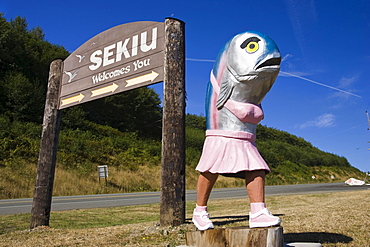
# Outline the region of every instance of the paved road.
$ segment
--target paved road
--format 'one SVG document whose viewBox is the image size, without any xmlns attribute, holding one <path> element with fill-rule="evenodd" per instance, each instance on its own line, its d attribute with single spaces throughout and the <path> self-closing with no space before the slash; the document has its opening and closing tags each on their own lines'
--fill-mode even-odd
<svg viewBox="0 0 370 247">
<path fill-rule="evenodd" d="M 141 193 L 104 194 L 96 195 L 75 196 L 57 197 L 53 197 L 52 206 L 52 211 L 80 209 L 110 207 L 136 205 L 158 203 L 160 202 L 160 192 L 145 192 Z M 266 186 L 266 196 L 280 195 L 303 194 L 324 193 L 344 191 L 366 190 L 370 188 L 370 186 L 348 186 L 343 183 L 328 183 L 326 184 L 315 184 L 293 185 L 270 186 Z M 32 198 L 26 198 L 22 199 L 14 199 L 0 200 L 0 215 L 11 214 L 30 213 L 32 205 Z M 211 199 L 221 199 L 242 198 L 247 196 L 246 192 L 244 188 L 223 188 L 221 189 L 214 189 L 211 195 Z M 188 190 L 186 193 L 186 197 L 187 201 L 196 201 L 196 190 Z"/>
</svg>

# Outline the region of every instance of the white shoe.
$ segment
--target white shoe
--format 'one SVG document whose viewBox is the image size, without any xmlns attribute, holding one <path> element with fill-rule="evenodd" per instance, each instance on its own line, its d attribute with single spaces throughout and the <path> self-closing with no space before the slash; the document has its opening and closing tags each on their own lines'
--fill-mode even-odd
<svg viewBox="0 0 370 247">
<path fill-rule="evenodd" d="M 268 208 L 265 208 L 254 214 L 250 213 L 249 214 L 249 226 L 250 228 L 263 227 L 267 227 L 276 226 L 280 225 L 281 221 L 279 217 L 274 216 L 266 209 Z"/>
<path fill-rule="evenodd" d="M 198 212 L 194 209 L 192 220 L 192 221 L 198 229 L 198 230 L 202 231 L 215 228 L 212 222 L 209 218 L 209 215 L 207 211 Z"/>
</svg>

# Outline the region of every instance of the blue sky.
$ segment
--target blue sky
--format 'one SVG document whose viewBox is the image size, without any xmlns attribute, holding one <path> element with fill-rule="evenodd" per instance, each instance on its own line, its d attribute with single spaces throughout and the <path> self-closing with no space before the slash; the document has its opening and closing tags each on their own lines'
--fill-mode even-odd
<svg viewBox="0 0 370 247">
<path fill-rule="evenodd" d="M 103 31 L 121 24 L 139 21 L 163 21 L 167 17 L 178 18 L 186 23 L 186 71 L 187 113 L 205 115 L 204 103 L 206 86 L 214 60 L 222 46 L 231 38 L 238 33 L 250 30 L 257 30 L 270 36 L 279 46 L 283 59 L 280 73 L 274 85 L 262 103 L 266 115 L 261 124 L 291 133 L 303 138 L 322 150 L 346 157 L 353 166 L 363 171 L 370 171 L 370 132 L 365 111 L 370 111 L 370 85 L 369 81 L 370 65 L 370 0 L 299 0 L 248 0 L 210 1 L 206 0 L 168 1 L 115 1 L 80 0 L 51 1 L 1 0 L 0 11 L 4 13 L 7 20 L 20 16 L 25 17 L 30 28 L 38 26 L 42 28 L 45 34 L 45 39 L 54 44 L 61 45 L 72 52 L 89 39 Z M 162 83 L 153 86 L 158 93 L 162 95 Z"/>
</svg>

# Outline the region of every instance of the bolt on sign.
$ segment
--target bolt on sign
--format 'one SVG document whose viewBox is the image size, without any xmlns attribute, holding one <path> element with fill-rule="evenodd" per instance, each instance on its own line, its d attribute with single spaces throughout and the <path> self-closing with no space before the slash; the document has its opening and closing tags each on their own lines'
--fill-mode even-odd
<svg viewBox="0 0 370 247">
<path fill-rule="evenodd" d="M 63 63 L 63 69 L 62 84 L 59 99 L 59 109 L 65 108 L 132 89 L 149 85 L 163 81 L 164 77 L 164 23 L 160 22 L 143 21 L 124 24 L 109 29 L 99 34 L 87 41 L 65 59 Z"/>
</svg>

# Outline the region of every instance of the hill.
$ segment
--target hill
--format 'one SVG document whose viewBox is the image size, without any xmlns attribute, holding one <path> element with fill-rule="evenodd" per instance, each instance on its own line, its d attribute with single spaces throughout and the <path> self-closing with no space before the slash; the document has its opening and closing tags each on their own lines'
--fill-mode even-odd
<svg viewBox="0 0 370 247">
<path fill-rule="evenodd" d="M 136 132 L 122 132 L 109 126 L 103 126 L 87 120 L 83 120 L 84 129 L 63 128 L 60 132 L 54 193 L 55 196 L 86 194 L 146 191 L 160 191 L 161 145 L 161 140 L 140 137 Z M 362 172 L 351 166 L 345 158 L 321 151 L 302 139 L 285 132 L 259 125 L 257 130 L 260 137 L 256 143 L 262 155 L 273 170 L 267 177 L 267 185 L 322 182 L 334 182 L 343 181 L 350 177 L 363 177 Z M 36 123 L 13 121 L 1 115 L 0 120 L 0 199 L 9 198 L 32 197 L 35 183 L 37 161 L 41 129 L 41 125 Z M 195 189 L 198 173 L 194 170 L 200 156 L 204 139 L 204 127 L 194 124 L 194 120 L 201 124 L 205 118 L 193 115 L 187 115 L 186 140 L 186 183 L 187 189 Z M 229 187 L 244 186 L 244 181 L 239 179 L 221 177 L 217 182 L 216 187 Z M 103 181 L 99 181 L 97 173 L 97 165 L 107 165 L 109 172 L 107 184 Z"/>
</svg>

